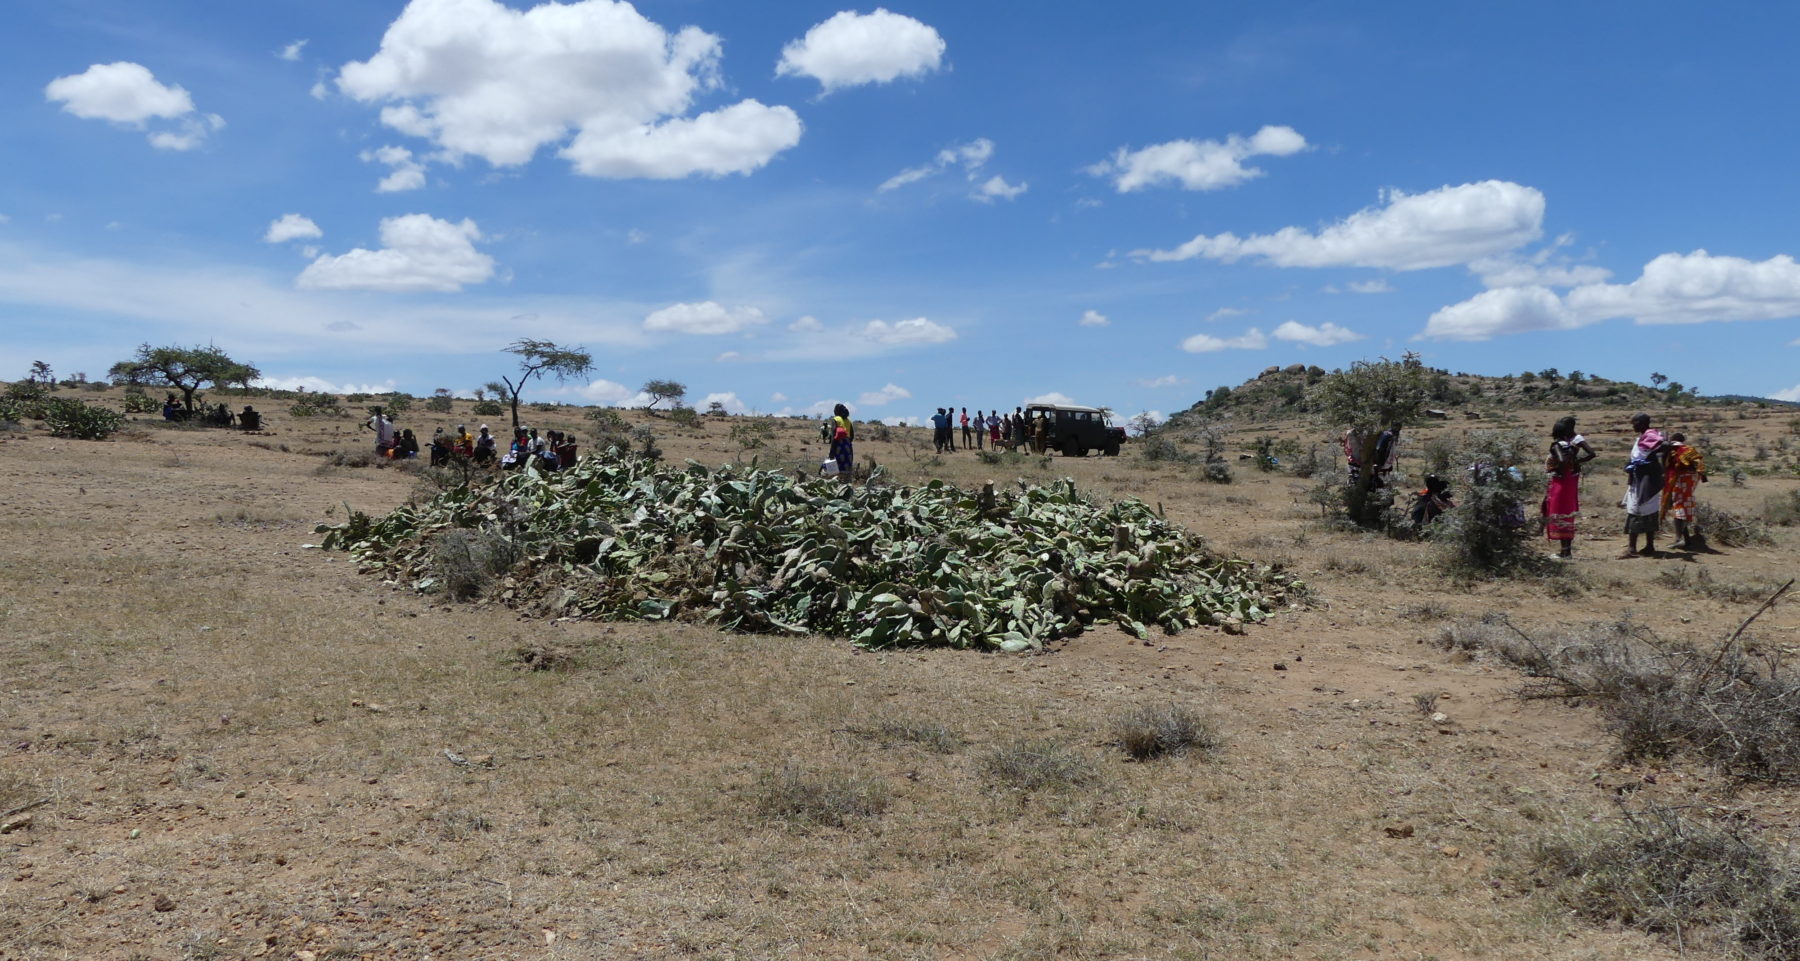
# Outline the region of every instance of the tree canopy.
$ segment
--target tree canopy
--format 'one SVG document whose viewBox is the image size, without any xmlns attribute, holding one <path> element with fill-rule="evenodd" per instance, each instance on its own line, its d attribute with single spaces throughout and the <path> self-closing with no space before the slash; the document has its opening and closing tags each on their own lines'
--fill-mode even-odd
<svg viewBox="0 0 1800 961">
<path fill-rule="evenodd" d="M 645 382 L 640 390 L 651 397 L 651 402 L 645 407 L 653 408 L 659 403 L 666 401 L 671 401 L 678 406 L 685 397 L 687 389 L 685 385 L 677 381 L 665 379 L 652 379 Z"/>
<path fill-rule="evenodd" d="M 194 411 L 194 394 L 203 387 L 210 385 L 217 387 L 236 385 L 246 388 L 262 375 L 255 366 L 232 359 L 219 348 L 213 345 L 189 347 L 170 346 L 154 347 L 146 343 L 139 346 L 133 357 L 115 364 L 109 369 L 109 377 L 116 383 L 171 387 L 181 391 L 185 410 Z"/>
<path fill-rule="evenodd" d="M 1346 494 L 1346 505 L 1353 520 L 1363 526 L 1378 526 L 1384 504 L 1368 495 L 1376 482 L 1375 455 L 1380 430 L 1393 425 L 1405 426 L 1418 420 L 1432 393 L 1429 373 L 1416 354 L 1408 352 L 1401 360 L 1355 361 L 1348 370 L 1337 370 L 1325 376 L 1312 388 L 1311 401 L 1328 423 L 1348 430 L 1355 443 L 1358 461 L 1368 467 L 1358 472 L 1357 482 Z"/>
<path fill-rule="evenodd" d="M 585 375 L 593 370 L 593 356 L 581 346 L 565 347 L 549 341 L 530 339 L 520 339 L 503 349 L 519 357 L 519 373 L 516 380 L 503 375 L 499 382 L 488 385 L 504 395 L 509 402 L 513 429 L 520 427 L 519 409 L 520 398 L 523 388 L 531 378 L 548 375 L 560 382 Z"/>
</svg>

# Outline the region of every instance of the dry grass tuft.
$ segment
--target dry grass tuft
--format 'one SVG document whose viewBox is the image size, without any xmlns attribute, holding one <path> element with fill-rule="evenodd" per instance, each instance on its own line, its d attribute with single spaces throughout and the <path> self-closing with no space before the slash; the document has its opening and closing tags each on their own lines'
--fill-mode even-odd
<svg viewBox="0 0 1800 961">
<path fill-rule="evenodd" d="M 884 781 L 843 771 L 809 773 L 790 762 L 761 778 L 754 791 L 754 806 L 761 817 L 800 826 L 843 827 L 855 821 L 877 817 L 886 809 L 890 801 L 890 793 Z"/>
<path fill-rule="evenodd" d="M 980 759 L 979 772 L 995 787 L 1027 792 L 1049 789 L 1065 789 L 1087 783 L 1097 777 L 1093 760 L 1061 743 L 1051 740 L 1022 740 L 992 749 Z"/>
<path fill-rule="evenodd" d="M 580 666 L 579 652 L 567 647 L 539 642 L 517 646 L 504 657 L 504 662 L 516 668 L 536 672 L 560 672 L 572 670 Z"/>
<path fill-rule="evenodd" d="M 846 728 L 846 732 L 888 747 L 899 745 L 911 745 L 930 752 L 942 754 L 952 754 L 963 745 L 964 739 L 939 722 L 898 716 L 883 716 L 875 719 L 866 726 Z"/>
<path fill-rule="evenodd" d="M 1211 752 L 1219 747 L 1221 740 L 1214 724 L 1210 719 L 1181 705 L 1172 704 L 1139 706 L 1124 713 L 1114 721 L 1115 743 L 1133 759 L 1141 761 L 1196 752 Z"/>
</svg>

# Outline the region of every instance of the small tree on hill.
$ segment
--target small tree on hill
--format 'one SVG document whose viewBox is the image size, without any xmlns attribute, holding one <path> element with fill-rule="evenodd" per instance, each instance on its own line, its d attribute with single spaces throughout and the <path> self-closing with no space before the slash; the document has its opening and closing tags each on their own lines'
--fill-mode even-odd
<svg viewBox="0 0 1800 961">
<path fill-rule="evenodd" d="M 181 392 L 185 409 L 191 413 L 194 409 L 194 394 L 204 386 L 222 387 L 236 385 L 246 388 L 261 376 L 260 371 L 252 365 L 235 361 L 215 346 L 185 348 L 172 346 L 154 347 L 143 343 L 132 358 L 115 364 L 109 370 L 109 378 L 118 383 L 171 387 Z"/>
<path fill-rule="evenodd" d="M 660 403 L 667 401 L 676 406 L 680 406 L 685 397 L 687 387 L 683 384 L 674 380 L 660 379 L 653 379 L 645 382 L 640 391 L 650 396 L 652 401 L 645 408 L 652 409 Z"/>
<path fill-rule="evenodd" d="M 1652 385 L 1659 388 L 1668 381 L 1669 377 L 1659 372 L 1653 372 L 1650 377 Z"/>
<path fill-rule="evenodd" d="M 38 360 L 32 362 L 31 369 L 27 379 L 32 383 L 49 387 L 54 386 L 55 380 L 52 368 L 47 362 Z"/>
<path fill-rule="evenodd" d="M 447 388 L 437 388 L 431 397 L 424 402 L 425 409 L 437 413 L 449 413 L 453 408 L 453 399 L 451 391 Z"/>
<path fill-rule="evenodd" d="M 563 347 L 547 340 L 521 339 L 506 347 L 505 351 L 519 356 L 520 373 L 516 381 L 503 375 L 499 382 L 490 385 L 509 403 L 513 429 L 519 428 L 520 420 L 518 411 L 522 389 L 531 378 L 548 374 L 560 382 L 585 375 L 593 370 L 593 361 L 590 353 L 579 347 Z"/>
<path fill-rule="evenodd" d="M 1352 431 L 1358 442 L 1357 458 L 1362 466 L 1355 483 L 1346 493 L 1346 507 L 1353 522 L 1367 528 L 1381 525 L 1385 502 L 1370 496 L 1377 475 L 1375 455 L 1380 432 L 1392 424 L 1406 426 L 1417 421 L 1430 396 L 1429 374 L 1416 353 L 1408 353 L 1398 362 L 1383 358 L 1380 362 L 1357 361 L 1347 370 L 1337 370 L 1324 377 L 1311 391 L 1311 400 L 1329 424 Z"/>
</svg>

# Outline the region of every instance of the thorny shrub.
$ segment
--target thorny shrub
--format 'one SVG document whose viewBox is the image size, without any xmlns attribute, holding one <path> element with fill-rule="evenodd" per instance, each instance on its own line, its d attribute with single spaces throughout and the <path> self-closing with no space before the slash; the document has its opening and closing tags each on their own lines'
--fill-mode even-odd
<svg viewBox="0 0 1800 961">
<path fill-rule="evenodd" d="M 1586 700 L 1598 708 L 1625 759 L 1668 758 L 1684 753 L 1700 758 L 1736 780 L 1800 784 L 1800 688 L 1800 676 L 1775 652 L 1752 654 L 1754 643 L 1733 644 L 1720 651 L 1704 651 L 1662 640 L 1630 619 L 1586 625 L 1543 636 L 1529 635 L 1501 616 L 1453 623 L 1441 631 L 1436 644 L 1445 649 L 1490 652 L 1517 666 L 1531 679 L 1522 693 L 1528 697 L 1554 697 Z"/>
<path fill-rule="evenodd" d="M 1753 958 L 1786 959 L 1800 958 L 1800 876 L 1791 860 L 1754 836 L 1750 827 L 1740 823 L 1694 819 L 1666 806 L 1650 805 L 1640 810 L 1623 810 L 1619 819 L 1567 827 L 1532 844 L 1528 861 L 1533 877 L 1578 914 L 1596 922 L 1613 923 L 1677 938 L 1687 947 L 1699 935 L 1734 943 Z"/>
</svg>

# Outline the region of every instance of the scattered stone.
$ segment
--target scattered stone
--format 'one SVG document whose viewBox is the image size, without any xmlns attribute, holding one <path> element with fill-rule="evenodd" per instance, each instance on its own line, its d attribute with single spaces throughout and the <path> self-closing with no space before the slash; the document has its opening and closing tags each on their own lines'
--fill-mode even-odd
<svg viewBox="0 0 1800 961">
<path fill-rule="evenodd" d="M 1430 717 L 1430 721 L 1434 724 L 1442 725 L 1448 723 L 1449 719 L 1447 715 L 1441 712 L 1434 712 Z"/>
<path fill-rule="evenodd" d="M 176 908 L 176 903 L 164 894 L 157 894 L 152 903 L 152 906 L 155 911 L 164 913 L 172 911 Z"/>
<path fill-rule="evenodd" d="M 1287 671 L 1289 668 L 1285 662 L 1276 662 L 1273 666 L 1273 670 L 1278 671 Z"/>
<path fill-rule="evenodd" d="M 1415 830 L 1413 826 L 1409 823 L 1384 828 L 1384 831 L 1388 837 L 1397 839 L 1410 838 L 1414 836 Z"/>
<path fill-rule="evenodd" d="M 1457 846 L 1451 845 L 1445 845 L 1439 849 L 1439 854 L 1447 858 L 1460 858 L 1461 852 Z"/>
<path fill-rule="evenodd" d="M 29 827 L 33 822 L 33 814 L 23 814 L 0 822 L 0 835 L 8 834 Z"/>
</svg>

